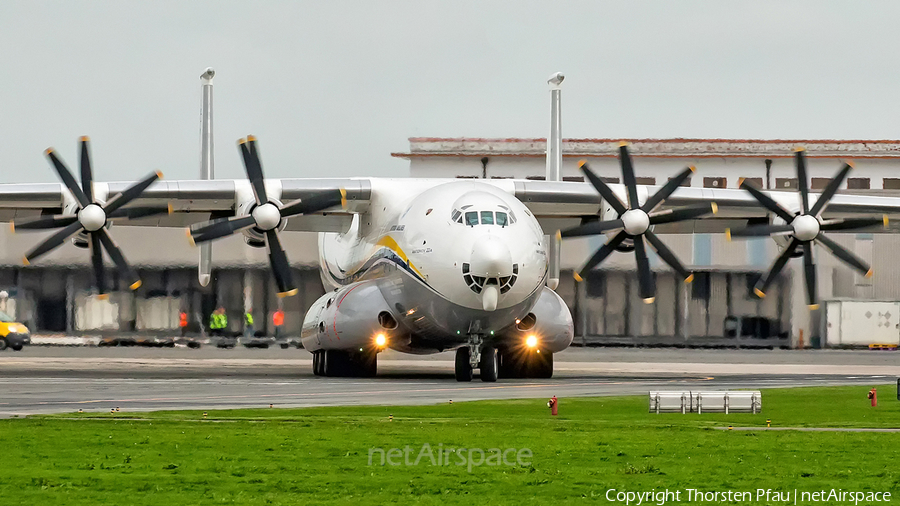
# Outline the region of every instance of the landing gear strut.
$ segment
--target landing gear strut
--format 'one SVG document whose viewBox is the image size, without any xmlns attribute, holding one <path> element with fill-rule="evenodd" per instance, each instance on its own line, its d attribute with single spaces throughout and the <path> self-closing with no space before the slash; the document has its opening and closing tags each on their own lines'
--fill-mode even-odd
<svg viewBox="0 0 900 506">
<path fill-rule="evenodd" d="M 480 377 L 483 382 L 494 382 L 498 379 L 499 365 L 498 349 L 490 345 L 484 345 L 483 336 L 476 334 L 471 334 L 467 344 L 457 349 L 455 361 L 455 372 L 456 380 L 460 382 L 470 382 L 473 377 L 473 370 L 478 368 Z"/>
</svg>

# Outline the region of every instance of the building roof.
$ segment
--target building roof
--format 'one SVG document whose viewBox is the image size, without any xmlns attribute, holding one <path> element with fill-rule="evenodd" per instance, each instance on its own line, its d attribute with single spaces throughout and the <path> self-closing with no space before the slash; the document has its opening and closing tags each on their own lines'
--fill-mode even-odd
<svg viewBox="0 0 900 506">
<path fill-rule="evenodd" d="M 562 139 L 563 157 L 614 157 L 618 155 L 618 146 L 623 141 L 629 143 L 631 155 L 639 157 L 679 158 L 720 158 L 724 157 L 771 158 L 790 158 L 798 147 L 806 148 L 808 157 L 817 158 L 900 158 L 900 140 L 807 140 L 711 139 L 673 138 L 669 139 Z M 452 138 L 410 137 L 410 151 L 406 153 L 391 153 L 395 157 L 407 159 L 429 157 L 476 157 L 493 156 L 516 157 L 545 157 L 547 139 L 539 138 Z"/>
</svg>

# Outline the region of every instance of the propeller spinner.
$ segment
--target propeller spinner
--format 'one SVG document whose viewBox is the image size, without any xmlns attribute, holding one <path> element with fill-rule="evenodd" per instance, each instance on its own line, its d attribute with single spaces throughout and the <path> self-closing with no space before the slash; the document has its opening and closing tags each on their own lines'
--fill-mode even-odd
<svg viewBox="0 0 900 506">
<path fill-rule="evenodd" d="M 693 281 L 693 275 L 685 268 L 674 254 L 650 229 L 653 225 L 691 220 L 717 211 L 716 203 L 705 203 L 673 209 L 656 210 L 696 169 L 690 166 L 670 180 L 643 204 L 639 203 L 636 180 L 631 158 L 626 143 L 620 143 L 619 157 L 623 178 L 627 191 L 628 207 L 623 203 L 608 185 L 601 180 L 588 166 L 584 160 L 579 165 L 587 178 L 602 197 L 617 213 L 617 219 L 591 222 L 558 233 L 558 238 L 580 237 L 612 232 L 618 229 L 618 233 L 602 245 L 574 277 L 580 282 L 586 274 L 600 264 L 627 239 L 632 238 L 638 271 L 640 295 L 646 304 L 654 302 L 656 289 L 644 242 L 645 238 L 661 258 L 687 282 Z"/>
<path fill-rule="evenodd" d="M 346 206 L 346 192 L 342 189 L 338 191 L 323 191 L 305 199 L 300 199 L 281 206 L 268 198 L 265 186 L 265 181 L 254 135 L 248 135 L 246 139 L 238 140 L 246 172 L 253 191 L 256 203 L 248 215 L 232 217 L 195 225 L 188 229 L 188 236 L 194 244 L 226 237 L 250 228 L 254 228 L 263 233 L 273 273 L 278 289 L 278 295 L 282 297 L 295 295 L 297 290 L 293 283 L 289 262 L 278 236 L 278 228 L 284 219 L 292 216 L 318 212 L 336 206 Z"/>
<path fill-rule="evenodd" d="M 120 276 L 133 291 L 140 286 L 141 282 L 135 271 L 130 267 L 120 249 L 113 240 L 106 228 L 110 220 L 121 218 L 132 219 L 170 213 L 170 206 L 124 207 L 136 198 L 154 182 L 162 177 L 162 173 L 157 171 L 130 186 L 104 203 L 95 201 L 92 184 L 92 173 L 88 137 L 84 136 L 80 138 L 80 159 L 81 185 L 80 187 L 67 167 L 51 148 L 44 151 L 60 178 L 76 200 L 77 209 L 74 214 L 49 215 L 31 219 L 15 220 L 10 224 L 13 231 L 28 230 L 61 229 L 27 253 L 22 261 L 26 265 L 63 244 L 66 240 L 82 232 L 88 234 L 95 287 L 101 295 L 105 292 L 105 277 L 102 253 L 103 248 L 119 270 Z"/>
<path fill-rule="evenodd" d="M 795 215 L 746 180 L 739 186 L 753 195 L 760 205 L 783 220 L 783 224 L 751 226 L 741 230 L 726 230 L 727 238 L 784 235 L 790 236 L 791 240 L 766 274 L 759 279 L 753 289 L 755 295 L 761 298 L 765 296 L 765 292 L 798 248 L 802 247 L 807 298 L 810 309 L 818 309 L 816 270 L 812 245 L 817 243 L 823 246 L 839 259 L 867 277 L 871 277 L 873 273 L 869 265 L 861 259 L 826 236 L 823 231 L 840 230 L 856 230 L 879 225 L 888 226 L 888 217 L 823 220 L 821 214 L 835 194 L 853 167 L 852 163 L 847 162 L 828 184 L 811 208 L 804 148 L 797 148 L 795 152 L 795 163 L 798 181 L 801 212 Z"/>
</svg>

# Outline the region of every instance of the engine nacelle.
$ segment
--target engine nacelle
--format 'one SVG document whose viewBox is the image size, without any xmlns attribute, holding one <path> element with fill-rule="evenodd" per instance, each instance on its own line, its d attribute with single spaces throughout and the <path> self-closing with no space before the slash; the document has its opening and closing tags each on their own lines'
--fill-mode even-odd
<svg viewBox="0 0 900 506">
<path fill-rule="evenodd" d="M 301 341 L 305 349 L 312 351 L 327 349 L 357 350 L 361 348 L 368 349 L 382 349 L 397 344 L 407 345 L 409 337 L 392 314 L 377 285 L 377 280 L 368 280 L 346 286 L 322 296 L 312 305 L 306 315 L 301 332 Z"/>
<path fill-rule="evenodd" d="M 560 352 L 569 347 L 574 337 L 574 323 L 567 305 L 556 292 L 544 287 L 530 313 L 521 319 L 514 325 L 502 331 L 500 341 L 510 347 L 528 346 L 528 339 L 533 336 L 537 348 L 552 352 Z"/>
<path fill-rule="evenodd" d="M 255 227 L 251 227 L 242 232 L 245 237 L 246 243 L 250 246 L 260 248 L 265 246 L 264 233 Z M 257 205 L 255 200 L 245 200 L 237 205 L 236 216 L 249 216 Z M 287 223 L 287 219 L 282 218 L 276 228 L 279 232 L 283 231 Z M 270 196 L 268 201 L 273 203 L 280 208 L 283 205 L 281 201 Z"/>
</svg>

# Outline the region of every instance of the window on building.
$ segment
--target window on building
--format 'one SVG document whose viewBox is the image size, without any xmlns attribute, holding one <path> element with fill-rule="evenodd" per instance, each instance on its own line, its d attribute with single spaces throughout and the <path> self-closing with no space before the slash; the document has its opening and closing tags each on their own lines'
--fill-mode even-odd
<svg viewBox="0 0 900 506">
<path fill-rule="evenodd" d="M 618 184 L 620 181 L 618 177 L 602 177 L 600 178 L 604 183 L 611 184 Z"/>
<path fill-rule="evenodd" d="M 831 182 L 832 178 L 813 177 L 811 181 L 811 189 L 816 190 L 821 190 L 825 189 L 830 182 Z"/>
<path fill-rule="evenodd" d="M 710 285 L 710 273 L 706 272 L 698 272 L 693 274 L 696 276 L 691 284 L 692 296 L 693 299 L 704 300 L 708 300 L 710 297 L 711 286 Z"/>
<path fill-rule="evenodd" d="M 684 187 L 690 187 L 691 185 L 691 179 L 692 178 L 688 177 L 683 181 L 681 182 L 679 186 Z M 667 179 L 671 181 L 674 178 L 669 178 Z"/>
<path fill-rule="evenodd" d="M 864 189 L 866 190 L 870 189 L 870 178 L 848 178 L 847 185 L 848 189 Z"/>
<path fill-rule="evenodd" d="M 584 176 L 565 176 L 561 179 L 564 181 L 571 182 L 584 182 L 585 180 Z"/>
<path fill-rule="evenodd" d="M 704 188 L 725 188 L 727 185 L 726 178 L 722 177 L 703 177 L 703 184 Z"/>
<path fill-rule="evenodd" d="M 655 177 L 636 177 L 636 183 L 640 185 L 655 185 L 656 181 Z"/>
<path fill-rule="evenodd" d="M 546 180 L 546 177 L 544 176 L 527 176 L 527 178 L 525 179 L 532 180 Z"/>
<path fill-rule="evenodd" d="M 900 190 L 900 178 L 883 178 L 883 189 Z"/>
<path fill-rule="evenodd" d="M 605 296 L 606 288 L 606 279 L 605 272 L 601 270 L 592 270 L 586 273 L 586 295 L 590 298 L 601 298 Z"/>
<path fill-rule="evenodd" d="M 763 179 L 760 177 L 748 177 L 746 178 L 742 178 L 744 182 L 745 181 L 746 181 L 757 188 L 763 188 Z"/>
<path fill-rule="evenodd" d="M 798 178 L 776 178 L 776 189 L 798 189 Z"/>
</svg>

